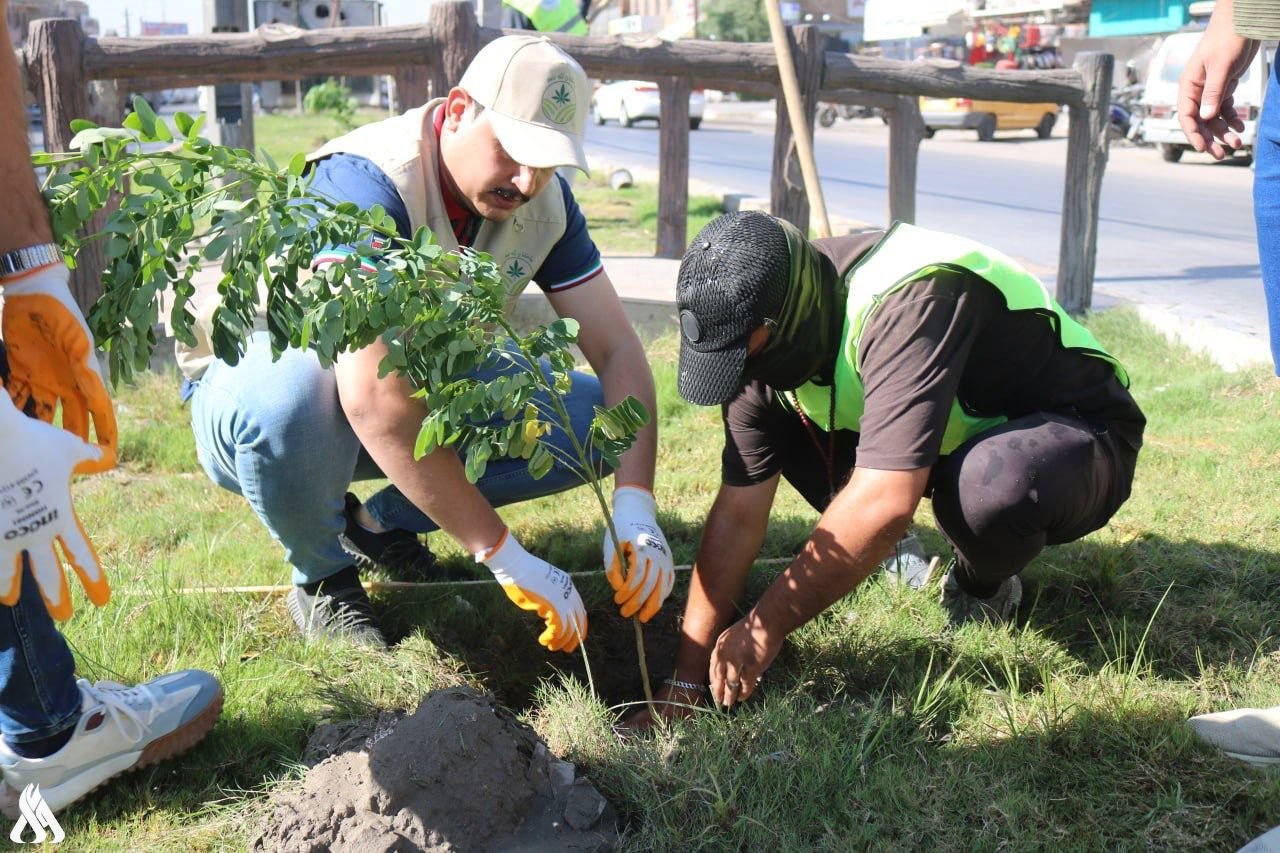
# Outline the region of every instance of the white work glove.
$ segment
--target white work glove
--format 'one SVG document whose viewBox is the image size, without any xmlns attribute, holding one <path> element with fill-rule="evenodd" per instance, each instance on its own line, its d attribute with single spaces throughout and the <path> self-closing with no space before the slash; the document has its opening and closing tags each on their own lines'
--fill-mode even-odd
<svg viewBox="0 0 1280 853">
<path fill-rule="evenodd" d="M 81 463 L 98 461 L 103 452 L 70 433 L 20 413 L 7 395 L 0 392 L 0 603 L 13 607 L 21 593 L 23 552 L 27 553 L 34 576 L 50 615 L 62 621 L 72 616 L 72 606 L 63 564 L 68 563 L 79 577 L 92 603 L 100 606 L 108 602 L 111 593 L 93 547 L 84 532 L 71 503 L 70 486 L 73 470 Z M 62 549 L 60 556 L 54 542 Z"/>
<path fill-rule="evenodd" d="M 112 404 L 98 365 L 92 336 L 68 288 L 69 269 L 61 262 L 0 281 L 0 294 L 3 298 L 2 333 L 11 372 L 5 387 L 18 410 L 32 411 L 41 421 L 52 423 L 60 405 L 63 428 L 89 442 L 91 424 L 101 453 L 89 458 L 76 473 L 96 473 L 115 467 L 118 441 L 117 426 Z"/>
<path fill-rule="evenodd" d="M 671 550 L 656 520 L 656 500 L 646 488 L 624 485 L 615 489 L 613 497 L 613 518 L 627 564 L 625 568 L 619 564 L 618 551 L 608 528 L 604 531 L 603 562 L 608 580 L 615 591 L 615 600 L 624 618 L 637 614 L 641 622 L 647 622 L 656 614 L 671 591 L 674 583 L 674 565 Z"/>
<path fill-rule="evenodd" d="M 522 609 L 536 612 L 547 624 L 538 641 L 549 650 L 572 653 L 587 635 L 587 617 L 583 602 L 571 578 L 567 573 L 545 561 L 528 553 L 508 530 L 495 548 L 475 555 L 475 561 L 485 563 L 512 602 Z"/>
</svg>

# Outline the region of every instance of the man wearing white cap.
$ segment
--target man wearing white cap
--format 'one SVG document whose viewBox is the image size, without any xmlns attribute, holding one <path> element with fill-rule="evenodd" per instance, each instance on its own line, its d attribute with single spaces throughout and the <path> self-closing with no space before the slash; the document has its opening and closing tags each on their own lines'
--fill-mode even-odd
<svg viewBox="0 0 1280 853">
<path fill-rule="evenodd" d="M 265 335 L 259 334 L 236 366 L 214 361 L 204 346 L 178 354 L 189 384 L 199 460 L 215 483 L 245 496 L 295 568 L 287 608 L 305 636 L 344 635 L 367 645 L 386 643 L 358 577 L 359 568 L 377 564 L 400 576 L 429 576 L 435 560 L 416 535 L 442 528 L 489 567 L 517 606 L 538 612 L 547 625 L 539 641 L 552 650 L 573 651 L 586 632 L 585 610 L 568 574 L 523 550 L 493 507 L 561 491 L 580 481 L 565 468 L 534 482 L 520 459 L 493 463 L 477 485 L 468 484 L 456 453 L 444 448 L 415 461 L 414 443 L 426 410 L 407 381 L 394 374 L 379 379 L 378 366 L 387 351 L 381 340 L 323 369 L 313 351 L 289 350 L 273 363 Z M 507 36 L 480 50 L 456 88 L 428 104 L 337 138 L 310 155 L 314 170 L 312 188 L 336 200 L 385 208 L 404 238 L 427 226 L 446 250 L 469 246 L 492 255 L 508 285 L 508 306 L 535 280 L 559 315 L 580 321 L 579 345 L 597 376 L 575 373 L 568 405 L 577 432 L 584 433 L 597 405 L 612 405 L 632 394 L 654 412 L 654 384 L 642 346 L 627 320 L 567 183 L 554 172 L 560 166 L 588 169 L 582 140 L 590 92 L 584 71 L 572 58 L 540 36 Z M 647 426 L 615 471 L 614 516 L 636 562 L 612 573 L 623 614 L 651 618 L 670 591 L 673 573 L 670 551 L 656 520 L 652 490 L 657 429 Z M 347 491 L 352 481 L 386 476 L 393 484 L 362 503 Z M 322 253 L 318 266 L 339 261 L 355 251 L 349 245 Z"/>
</svg>

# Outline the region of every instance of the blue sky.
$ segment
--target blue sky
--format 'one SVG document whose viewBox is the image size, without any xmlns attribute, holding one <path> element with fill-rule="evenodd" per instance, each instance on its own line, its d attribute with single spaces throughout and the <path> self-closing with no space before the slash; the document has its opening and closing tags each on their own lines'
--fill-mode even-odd
<svg viewBox="0 0 1280 853">
<path fill-rule="evenodd" d="M 133 35 L 139 34 L 139 20 L 158 21 L 186 21 L 192 34 L 205 32 L 203 17 L 204 3 L 197 0 L 88 0 L 92 15 L 99 20 L 103 34 L 114 29 L 118 35 L 125 35 L 125 9 L 129 13 Z M 383 0 L 383 11 L 384 21 L 389 24 L 406 24 L 427 21 L 429 0 Z"/>
</svg>

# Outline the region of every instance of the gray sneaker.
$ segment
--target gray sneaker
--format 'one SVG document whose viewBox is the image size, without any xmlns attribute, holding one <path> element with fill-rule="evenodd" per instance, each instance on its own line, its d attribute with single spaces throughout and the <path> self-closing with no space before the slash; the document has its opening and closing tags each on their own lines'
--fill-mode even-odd
<svg viewBox="0 0 1280 853">
<path fill-rule="evenodd" d="M 922 545 L 916 536 L 908 534 L 897 543 L 894 550 L 882 564 L 886 580 L 906 585 L 912 589 L 921 589 L 926 585 L 930 577 L 930 561 L 926 554 Z"/>
<path fill-rule="evenodd" d="M 366 592 L 356 579 L 352 584 L 346 576 L 348 572 L 344 570 L 342 579 L 333 584 L 323 584 L 313 595 L 300 586 L 295 586 L 286 596 L 287 608 L 294 622 L 305 637 L 310 640 L 322 638 L 344 638 L 361 645 L 378 648 L 386 648 L 387 644 Z"/>
<path fill-rule="evenodd" d="M 1008 622 L 1021 601 L 1022 595 L 1021 579 L 1016 575 L 1006 579 L 991 597 L 983 598 L 970 594 L 961 587 L 955 575 L 955 565 L 953 561 L 943 580 L 940 603 L 947 612 L 952 625 L 958 627 L 969 622 L 1000 624 Z"/>
</svg>

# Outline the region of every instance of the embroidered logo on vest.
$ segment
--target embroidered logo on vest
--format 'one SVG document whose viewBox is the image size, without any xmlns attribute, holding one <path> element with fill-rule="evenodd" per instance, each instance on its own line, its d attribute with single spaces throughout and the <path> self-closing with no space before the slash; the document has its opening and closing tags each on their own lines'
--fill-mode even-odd
<svg viewBox="0 0 1280 853">
<path fill-rule="evenodd" d="M 533 263 L 532 258 L 528 253 L 518 250 L 510 253 L 505 257 L 500 267 L 501 273 L 509 285 L 516 285 L 524 282 L 531 276 L 533 269 Z"/>
</svg>

